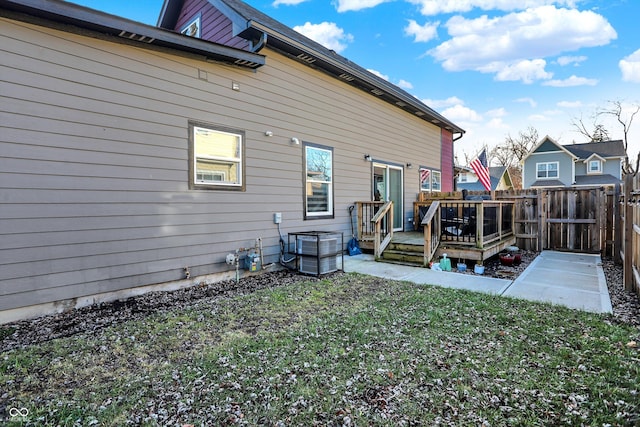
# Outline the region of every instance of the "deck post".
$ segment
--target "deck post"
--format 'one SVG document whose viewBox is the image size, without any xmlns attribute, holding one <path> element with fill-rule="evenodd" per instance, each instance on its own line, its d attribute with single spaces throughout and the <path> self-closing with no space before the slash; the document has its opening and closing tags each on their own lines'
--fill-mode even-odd
<svg viewBox="0 0 640 427">
<path fill-rule="evenodd" d="M 424 237 L 425 243 L 423 251 L 423 266 L 426 267 L 430 260 L 430 256 L 432 244 L 431 238 L 432 232 L 431 234 L 432 228 L 431 221 L 423 227 L 424 233 Z"/>
<path fill-rule="evenodd" d="M 480 249 L 484 248 L 483 247 L 484 229 L 484 204 L 482 201 L 478 203 L 478 208 L 476 209 L 477 213 L 476 226 L 476 247 Z"/>
</svg>

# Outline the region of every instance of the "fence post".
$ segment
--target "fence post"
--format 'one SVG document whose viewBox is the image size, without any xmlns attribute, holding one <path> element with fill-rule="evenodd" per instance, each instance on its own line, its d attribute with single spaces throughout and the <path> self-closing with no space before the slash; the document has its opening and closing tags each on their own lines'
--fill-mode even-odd
<svg viewBox="0 0 640 427">
<path fill-rule="evenodd" d="M 623 279 L 624 287 L 627 292 L 631 292 L 633 288 L 633 243 L 634 239 L 633 214 L 634 207 L 631 201 L 631 195 L 633 188 L 633 175 L 627 173 L 624 178 L 624 247 L 623 270 Z"/>
<path fill-rule="evenodd" d="M 547 192 L 543 190 L 538 189 L 538 248 L 538 252 L 542 252 L 545 247 L 546 240 L 547 236 L 546 226 Z"/>
</svg>

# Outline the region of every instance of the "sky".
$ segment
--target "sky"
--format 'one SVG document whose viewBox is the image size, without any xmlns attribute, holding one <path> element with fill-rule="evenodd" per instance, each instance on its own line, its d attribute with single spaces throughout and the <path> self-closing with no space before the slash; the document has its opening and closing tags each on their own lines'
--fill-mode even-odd
<svg viewBox="0 0 640 427">
<path fill-rule="evenodd" d="M 489 149 L 504 142 L 508 136 L 516 138 L 530 127 L 535 128 L 541 138 L 547 135 L 562 144 L 590 142 L 572 124 L 581 121 L 590 132 L 599 124 L 603 124 L 611 139 L 623 139 L 623 129 L 614 116 L 601 114 L 596 123 L 596 112 L 609 108 L 614 100 L 623 106 L 623 120 L 628 122 L 630 115 L 640 104 L 640 30 L 636 22 L 640 14 L 640 0 L 254 0 L 247 0 L 248 4 L 405 90 L 464 129 L 466 133 L 455 145 L 458 163 L 465 165 L 465 159 L 472 160 L 485 146 Z M 74 0 L 78 4 L 155 26 L 163 0 Z M 640 150 L 640 112 L 630 126 L 628 155 L 634 160 Z"/>
</svg>

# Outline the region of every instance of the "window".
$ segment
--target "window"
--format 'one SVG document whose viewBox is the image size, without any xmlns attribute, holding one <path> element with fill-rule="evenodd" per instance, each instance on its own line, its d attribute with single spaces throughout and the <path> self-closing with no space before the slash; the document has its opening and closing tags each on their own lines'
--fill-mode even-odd
<svg viewBox="0 0 640 427">
<path fill-rule="evenodd" d="M 441 191 L 441 172 L 439 171 L 434 171 L 436 170 L 432 171 L 432 181 L 431 183 L 432 191 L 437 192 Z"/>
<path fill-rule="evenodd" d="M 588 163 L 588 173 L 590 174 L 601 173 L 602 171 L 602 162 L 599 160 L 590 160 Z"/>
<path fill-rule="evenodd" d="M 461 173 L 459 176 L 459 181 L 460 183 L 464 183 L 468 181 L 468 178 L 467 173 Z"/>
<path fill-rule="evenodd" d="M 190 123 L 189 127 L 190 133 L 190 188 L 238 190 L 244 190 L 244 133 L 240 131 Z"/>
<path fill-rule="evenodd" d="M 559 164 L 558 162 L 546 162 L 542 163 L 537 163 L 537 179 L 557 179 L 559 176 L 558 170 Z"/>
<path fill-rule="evenodd" d="M 420 187 L 421 191 L 425 191 L 427 192 L 431 191 L 431 170 L 429 169 L 424 168 L 420 168 Z"/>
<path fill-rule="evenodd" d="M 304 156 L 305 186 L 305 219 L 316 218 L 326 218 L 333 217 L 333 150 L 332 148 L 309 144 L 305 144 Z"/>
<path fill-rule="evenodd" d="M 199 14 L 186 24 L 180 32 L 180 33 L 191 37 L 196 37 L 200 39 L 201 35 L 200 28 L 201 30 L 200 18 L 200 14 Z"/>
</svg>

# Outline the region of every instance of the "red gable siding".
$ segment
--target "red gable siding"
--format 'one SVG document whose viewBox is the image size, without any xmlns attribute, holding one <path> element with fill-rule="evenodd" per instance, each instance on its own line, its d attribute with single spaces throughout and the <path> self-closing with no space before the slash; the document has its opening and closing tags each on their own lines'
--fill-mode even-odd
<svg viewBox="0 0 640 427">
<path fill-rule="evenodd" d="M 453 136 L 451 132 L 444 129 L 442 129 L 441 134 L 441 187 L 442 191 L 447 192 L 454 191 L 454 161 Z"/>
<path fill-rule="evenodd" d="M 206 0 L 185 0 L 177 22 L 175 30 L 179 31 L 195 17 L 199 13 L 201 13 L 201 39 L 210 41 L 241 49 L 248 50 L 249 44 L 247 40 L 237 37 L 232 37 L 232 24 L 230 20 L 216 9 Z"/>
</svg>

